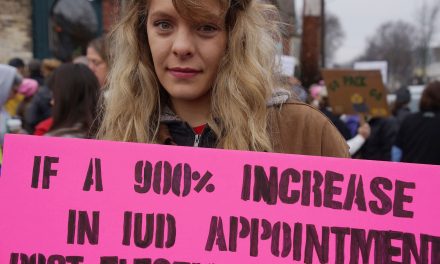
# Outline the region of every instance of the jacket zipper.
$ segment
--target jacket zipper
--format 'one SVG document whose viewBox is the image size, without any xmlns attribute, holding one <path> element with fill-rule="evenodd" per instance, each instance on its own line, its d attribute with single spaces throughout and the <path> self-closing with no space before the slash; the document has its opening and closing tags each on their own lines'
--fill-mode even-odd
<svg viewBox="0 0 440 264">
<path fill-rule="evenodd" d="M 192 146 L 197 147 L 198 147 L 200 142 L 201 135 L 200 134 L 196 134 L 195 137 L 194 141 L 194 145 Z"/>
</svg>

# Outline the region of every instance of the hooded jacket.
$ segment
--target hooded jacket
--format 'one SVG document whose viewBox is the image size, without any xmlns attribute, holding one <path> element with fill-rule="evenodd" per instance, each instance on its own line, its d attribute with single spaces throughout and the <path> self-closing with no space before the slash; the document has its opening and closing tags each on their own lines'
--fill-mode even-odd
<svg viewBox="0 0 440 264">
<path fill-rule="evenodd" d="M 6 122 L 10 118 L 9 114 L 5 111 L 4 106 L 9 98 L 13 85 L 21 83 L 22 79 L 20 75 L 17 72 L 16 68 L 12 67 L 12 66 L 0 64 L 0 144 L 3 145 L 3 141 L 4 135 L 7 131 Z"/>
<path fill-rule="evenodd" d="M 278 93 L 267 103 L 269 112 L 268 123 L 268 129 L 273 145 L 274 152 L 281 153 L 298 154 L 318 156 L 341 157 L 349 157 L 348 151 L 348 147 L 344 139 L 335 127 L 326 116 L 311 106 L 291 99 L 284 93 Z M 189 125 L 178 117 L 167 107 L 161 117 L 161 125 L 159 131 L 159 143 L 169 145 L 192 146 L 216 148 L 217 138 L 213 131 L 207 126 L 201 135 L 197 136 Z"/>
</svg>

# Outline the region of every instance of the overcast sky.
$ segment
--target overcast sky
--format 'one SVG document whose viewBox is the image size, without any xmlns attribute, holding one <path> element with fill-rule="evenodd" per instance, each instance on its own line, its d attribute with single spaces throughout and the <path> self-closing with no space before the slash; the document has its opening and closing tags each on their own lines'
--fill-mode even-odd
<svg viewBox="0 0 440 264">
<path fill-rule="evenodd" d="M 407 22 L 414 23 L 416 10 L 424 1 L 431 4 L 440 0 L 326 0 L 326 6 L 328 11 L 338 16 L 342 25 L 345 35 L 345 39 L 343 44 L 337 51 L 335 58 L 335 63 L 343 63 L 348 61 L 359 55 L 365 50 L 367 37 L 374 35 L 376 29 L 383 23 L 391 20 L 395 21 L 402 20 Z M 304 0 L 296 0 L 297 13 L 302 14 L 302 9 Z M 436 44 L 440 45 L 440 26 L 439 31 L 435 40 Z M 437 22 L 440 24 L 440 17 Z"/>
</svg>

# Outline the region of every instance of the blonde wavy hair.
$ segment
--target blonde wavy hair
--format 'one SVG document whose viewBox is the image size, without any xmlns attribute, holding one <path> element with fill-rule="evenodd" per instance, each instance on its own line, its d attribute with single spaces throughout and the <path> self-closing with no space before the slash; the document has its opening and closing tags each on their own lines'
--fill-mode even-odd
<svg viewBox="0 0 440 264">
<path fill-rule="evenodd" d="M 208 123 L 218 138 L 217 148 L 262 151 L 272 151 L 273 146 L 268 131 L 268 110 L 266 104 L 279 81 L 275 72 L 276 64 L 277 43 L 280 39 L 279 27 L 279 16 L 275 7 L 252 0 L 212 0 L 219 1 L 225 20 L 225 25 L 228 35 L 227 51 L 220 64 L 218 74 L 212 86 L 211 111 L 211 119 Z M 157 143 L 161 115 L 167 96 L 155 73 L 147 37 L 146 24 L 148 12 L 148 0 L 133 0 L 128 3 L 126 12 L 110 35 L 110 56 L 112 65 L 109 75 L 109 94 L 105 100 L 100 129 L 97 138 L 111 140 L 153 143 Z M 190 20 L 203 20 L 207 10 L 206 1 L 194 0 L 173 0 L 173 5 L 181 16 Z"/>
</svg>

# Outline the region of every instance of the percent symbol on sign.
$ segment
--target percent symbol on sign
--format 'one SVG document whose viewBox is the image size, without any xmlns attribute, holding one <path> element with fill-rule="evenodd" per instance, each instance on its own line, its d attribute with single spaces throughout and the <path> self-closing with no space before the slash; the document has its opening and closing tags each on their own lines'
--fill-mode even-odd
<svg viewBox="0 0 440 264">
<path fill-rule="evenodd" d="M 196 186 L 194 188 L 195 191 L 199 193 L 204 188 L 205 188 L 207 192 L 211 193 L 215 190 L 215 186 L 213 184 L 209 183 L 209 180 L 212 178 L 213 174 L 212 174 L 208 171 L 205 173 L 203 177 L 201 177 L 200 173 L 196 171 L 192 173 L 192 179 L 197 182 Z"/>
</svg>

